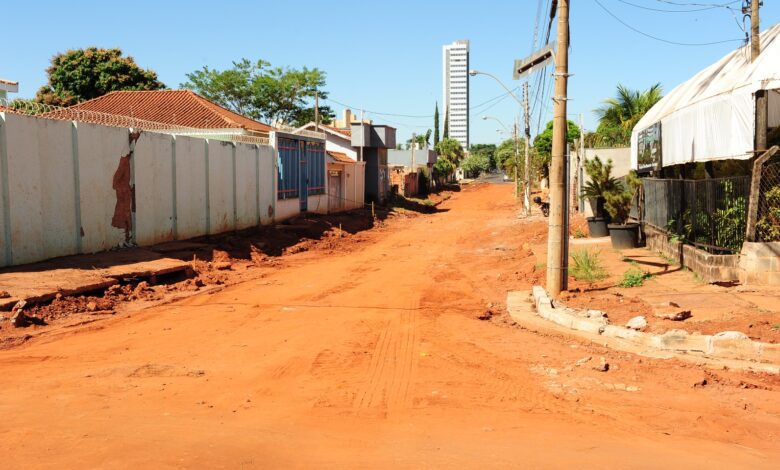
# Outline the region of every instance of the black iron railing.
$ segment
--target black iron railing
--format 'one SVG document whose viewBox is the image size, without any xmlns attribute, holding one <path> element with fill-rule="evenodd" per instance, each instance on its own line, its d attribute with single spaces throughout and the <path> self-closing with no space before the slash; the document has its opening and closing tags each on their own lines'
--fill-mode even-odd
<svg viewBox="0 0 780 470">
<path fill-rule="evenodd" d="M 739 252 L 745 239 L 748 203 L 750 188 L 750 177 L 746 176 L 698 180 L 684 180 L 643 178 L 644 204 L 644 222 L 667 232 L 672 236 L 710 252 L 719 254 Z"/>
</svg>

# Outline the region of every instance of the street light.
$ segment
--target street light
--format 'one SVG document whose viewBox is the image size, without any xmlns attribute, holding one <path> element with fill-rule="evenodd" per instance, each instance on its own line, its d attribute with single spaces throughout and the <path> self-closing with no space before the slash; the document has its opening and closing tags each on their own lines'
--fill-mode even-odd
<svg viewBox="0 0 780 470">
<path fill-rule="evenodd" d="M 498 78 L 494 75 L 489 73 L 471 69 L 473 70 L 468 71 L 470 76 L 483 75 L 488 76 L 492 78 L 501 85 L 514 100 L 518 102 L 521 107 L 523 106 L 523 102 Z"/>
<path fill-rule="evenodd" d="M 485 120 L 491 119 L 496 121 L 497 122 L 505 129 L 508 134 L 512 133 L 506 125 L 499 119 L 495 117 L 491 116 L 482 116 L 482 119 Z"/>
<path fill-rule="evenodd" d="M 526 153 L 525 158 L 524 205 L 527 217 L 531 215 L 530 198 L 530 162 L 529 153 L 530 137 L 528 127 L 528 117 L 526 114 L 526 140 L 525 145 Z M 501 87 L 505 89 L 510 96 L 520 105 L 521 109 L 525 108 L 525 112 L 528 112 L 526 104 L 517 97 L 499 78 L 492 74 L 472 69 L 468 72 L 470 76 L 483 75 L 490 77 L 496 81 Z M 519 139 L 517 129 L 517 123 L 515 123 L 515 131 L 514 135 L 516 147 L 515 164 L 515 197 L 519 198 L 518 162 L 519 156 Z"/>
</svg>

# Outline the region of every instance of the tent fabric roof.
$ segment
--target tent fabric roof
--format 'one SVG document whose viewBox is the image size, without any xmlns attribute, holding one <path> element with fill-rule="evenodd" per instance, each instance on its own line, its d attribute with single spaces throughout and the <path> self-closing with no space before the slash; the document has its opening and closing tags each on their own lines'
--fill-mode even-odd
<svg viewBox="0 0 780 470">
<path fill-rule="evenodd" d="M 754 63 L 750 61 L 750 46 L 746 45 L 735 50 L 675 88 L 656 104 L 637 124 L 632 133 L 632 163 L 636 169 L 637 133 L 661 121 L 664 166 L 692 161 L 705 161 L 729 158 L 749 158 L 753 149 L 754 114 L 752 95 L 758 90 L 780 89 L 780 22 L 761 33 L 761 53 Z"/>
<path fill-rule="evenodd" d="M 276 129 L 268 125 L 251 119 L 229 110 L 210 101 L 190 90 L 159 90 L 157 91 L 117 91 L 77 104 L 73 108 L 131 117 L 149 121 L 201 129 L 222 129 L 241 128 L 253 132 L 266 134 Z"/>
</svg>

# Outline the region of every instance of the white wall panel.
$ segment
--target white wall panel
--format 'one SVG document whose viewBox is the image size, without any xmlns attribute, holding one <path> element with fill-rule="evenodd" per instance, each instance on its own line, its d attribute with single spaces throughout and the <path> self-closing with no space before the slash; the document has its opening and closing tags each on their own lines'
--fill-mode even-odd
<svg viewBox="0 0 780 470">
<path fill-rule="evenodd" d="M 258 154 L 255 145 L 241 144 L 237 144 L 235 153 L 236 159 L 236 229 L 242 229 L 256 226 L 258 222 L 257 173 Z"/>
<path fill-rule="evenodd" d="M 176 141 L 176 171 L 177 239 L 186 239 L 208 234 L 207 216 L 208 198 L 206 187 L 208 176 L 206 172 L 206 150 L 208 143 L 205 139 L 177 136 Z"/>
<path fill-rule="evenodd" d="M 138 245 L 145 246 L 163 242 L 173 240 L 173 217 L 174 213 L 173 194 L 173 152 L 172 143 L 173 137 L 169 135 L 143 131 L 135 145 L 134 152 L 136 215 L 136 241 Z"/>
<path fill-rule="evenodd" d="M 209 206 L 210 222 L 209 233 L 214 234 L 226 232 L 234 229 L 233 182 L 233 143 L 211 140 L 209 144 L 208 164 L 209 172 Z"/>
<path fill-rule="evenodd" d="M 113 186 L 113 180 L 120 164 L 121 158 L 130 154 L 129 130 L 125 128 L 118 128 L 82 123 L 78 123 L 80 200 L 81 204 L 81 216 L 83 232 L 82 243 L 82 252 L 89 253 L 106 250 L 124 244 L 126 240 L 126 233 L 124 229 L 111 225 L 117 203 L 116 191 Z"/>
</svg>

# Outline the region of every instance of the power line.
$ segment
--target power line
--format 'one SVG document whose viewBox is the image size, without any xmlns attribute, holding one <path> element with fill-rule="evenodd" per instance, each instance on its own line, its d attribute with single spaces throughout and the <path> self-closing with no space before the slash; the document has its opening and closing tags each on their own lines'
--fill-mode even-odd
<svg viewBox="0 0 780 470">
<path fill-rule="evenodd" d="M 641 9 L 658 12 L 669 13 L 685 13 L 698 12 L 722 8 L 730 9 L 729 5 L 739 2 L 740 0 L 736 0 L 727 4 L 720 5 L 712 4 L 708 6 L 702 6 L 693 9 L 679 10 L 674 10 L 649 7 L 633 3 L 626 0 L 616 0 L 619 2 Z M 680 4 L 668 2 L 661 2 L 664 3 L 675 5 L 697 6 L 701 4 Z"/>
<path fill-rule="evenodd" d="M 362 109 L 366 113 L 383 116 L 399 117 L 410 118 L 434 118 L 433 114 L 429 115 L 412 115 L 389 113 L 385 113 Z M 331 102 L 347 108 L 354 109 L 361 109 L 361 108 L 349 105 L 338 101 L 331 98 L 322 98 L 323 101 Z"/>
<path fill-rule="evenodd" d="M 685 46 L 704 46 L 713 45 L 731 42 L 742 42 L 744 39 L 733 39 L 701 43 L 686 43 L 668 40 L 666 39 L 651 35 L 640 30 L 627 23 L 618 17 L 604 6 L 599 0 L 594 0 L 603 10 L 617 21 L 629 29 L 637 33 L 652 39 L 672 45 Z"/>
</svg>

